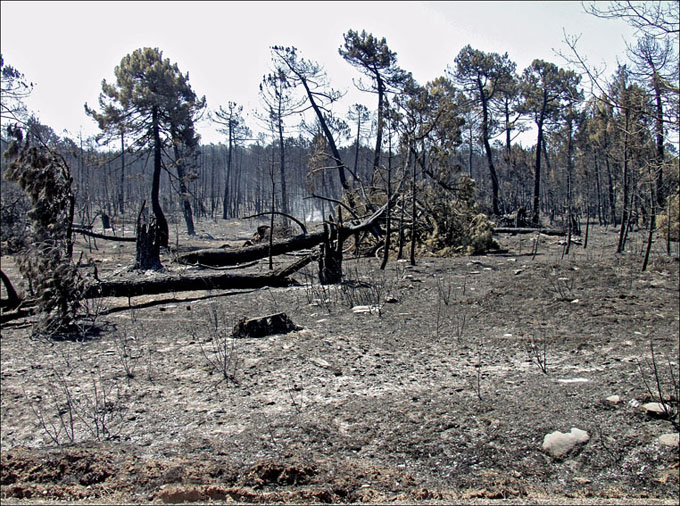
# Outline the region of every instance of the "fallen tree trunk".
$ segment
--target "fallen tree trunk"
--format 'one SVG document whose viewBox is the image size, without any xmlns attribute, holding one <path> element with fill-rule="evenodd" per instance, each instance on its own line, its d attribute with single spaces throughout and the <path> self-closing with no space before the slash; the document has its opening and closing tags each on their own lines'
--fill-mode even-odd
<svg viewBox="0 0 680 506">
<path fill-rule="evenodd" d="M 525 228 L 503 227 L 497 227 L 493 229 L 493 234 L 521 234 L 540 233 L 545 235 L 556 236 L 562 236 L 567 235 L 565 231 L 561 229 L 532 228 Z"/>
<path fill-rule="evenodd" d="M 266 286 L 281 287 L 292 285 L 294 281 L 285 276 L 281 276 L 276 272 L 269 274 L 214 274 L 207 276 L 165 276 L 154 279 L 140 280 L 106 281 L 92 286 L 85 291 L 84 298 L 109 297 L 130 297 L 142 295 L 151 295 L 163 293 L 200 290 L 229 289 L 244 289 L 261 288 Z"/>
<path fill-rule="evenodd" d="M 265 258 L 269 255 L 269 245 L 268 243 L 245 247 L 224 249 L 225 248 L 217 248 L 203 249 L 183 254 L 176 257 L 175 261 L 184 264 L 198 264 L 208 266 L 224 266 L 237 264 Z M 277 242 L 272 244 L 272 255 L 275 256 L 290 252 L 311 248 L 321 243 L 324 237 L 324 232 L 319 232 L 306 235 L 300 235 L 283 241 Z"/>
<path fill-rule="evenodd" d="M 270 244 L 259 244 L 252 246 L 226 249 L 218 248 L 202 249 L 177 256 L 174 261 L 184 264 L 212 266 L 224 266 L 237 264 L 268 257 Z M 324 230 L 312 233 L 301 235 L 282 241 L 271 244 L 272 256 L 312 248 L 322 243 L 326 236 Z M 338 239 L 342 241 L 353 234 L 377 226 L 377 221 L 381 218 L 387 207 L 386 203 L 370 216 L 358 224 L 350 226 L 338 226 Z"/>
<path fill-rule="evenodd" d="M 74 224 L 73 231 L 74 233 L 78 233 L 87 236 L 104 240 L 114 241 L 121 242 L 135 242 L 137 238 L 133 237 L 125 237 L 113 236 L 92 232 L 76 226 Z"/>
</svg>

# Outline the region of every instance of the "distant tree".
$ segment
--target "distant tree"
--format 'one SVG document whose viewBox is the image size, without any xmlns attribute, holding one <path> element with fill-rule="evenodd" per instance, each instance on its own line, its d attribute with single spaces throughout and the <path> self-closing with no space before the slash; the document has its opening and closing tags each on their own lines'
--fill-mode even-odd
<svg viewBox="0 0 680 506">
<path fill-rule="evenodd" d="M 572 71 L 562 69 L 551 63 L 536 59 L 524 70 L 522 78 L 522 88 L 523 102 L 521 109 L 526 113 L 531 115 L 537 128 L 537 142 L 535 152 L 534 183 L 532 217 L 532 222 L 538 225 L 540 211 L 539 206 L 540 198 L 541 158 L 544 147 L 544 129 L 547 122 L 557 120 L 566 101 L 580 97 L 580 92 L 577 88 L 580 82 L 580 77 Z"/>
<path fill-rule="evenodd" d="M 348 113 L 348 119 L 356 123 L 355 155 L 353 167 L 353 176 L 356 180 L 358 176 L 358 160 L 360 148 L 360 142 L 363 132 L 362 128 L 370 119 L 370 112 L 366 106 L 357 103 L 351 107 Z"/>
<path fill-rule="evenodd" d="M 266 120 L 276 135 L 279 145 L 279 178 L 281 190 L 281 212 L 289 215 L 289 206 L 286 179 L 286 165 L 284 133 L 286 119 L 292 115 L 299 114 L 307 100 L 305 97 L 301 99 L 294 96 L 294 82 L 289 79 L 290 72 L 278 61 L 274 71 L 263 77 L 259 90 L 266 109 Z"/>
<path fill-rule="evenodd" d="M 170 131 L 174 158 L 173 163 L 177 172 L 177 178 L 183 214 L 187 228 L 187 234 L 191 236 L 195 235 L 195 230 L 192 210 L 190 202 L 190 193 L 188 189 L 188 183 L 197 177 L 195 169 L 197 165 L 196 159 L 199 154 L 199 149 L 200 137 L 195 131 L 193 118 L 180 117 L 187 112 L 180 109 L 177 111 L 180 116 L 171 122 L 171 126 Z"/>
<path fill-rule="evenodd" d="M 363 30 L 359 33 L 353 29 L 344 34 L 344 45 L 340 47 L 339 52 L 343 58 L 362 73 L 371 79 L 372 83 L 368 86 L 360 81 L 356 86 L 361 90 L 378 94 L 376 141 L 373 164 L 373 175 L 377 172 L 380 163 L 386 100 L 386 94 L 399 88 L 406 82 L 409 74 L 397 66 L 397 54 L 389 49 L 385 38 L 379 39 Z"/>
<path fill-rule="evenodd" d="M 456 68 L 453 77 L 457 83 L 461 84 L 466 92 L 471 96 L 473 101 L 479 104 L 482 110 L 481 123 L 482 142 L 485 148 L 492 187 L 492 199 L 493 213 L 499 216 L 499 183 L 496 169 L 494 165 L 492 149 L 490 143 L 491 133 L 491 101 L 499 97 L 505 89 L 509 94 L 513 85 L 513 75 L 516 67 L 515 63 L 511 61 L 506 53 L 502 56 L 496 53 L 487 53 L 474 49 L 468 45 L 461 50 L 455 60 Z"/>
<path fill-rule="evenodd" d="M 502 123 L 502 129 L 505 134 L 505 151 L 503 157 L 509 165 L 514 165 L 514 161 L 512 158 L 512 142 L 516 136 L 525 131 L 526 127 L 523 121 L 524 115 L 521 109 L 521 94 L 519 77 L 513 72 L 504 84 L 497 95 L 492 101 L 492 107 L 496 116 L 501 119 L 497 122 Z"/>
<path fill-rule="evenodd" d="M 178 66 L 163 58 L 162 52 L 157 48 L 141 48 L 124 57 L 114 71 L 116 83 L 110 84 L 103 80 L 99 100 L 100 112 L 85 106 L 86 112 L 96 120 L 101 130 L 105 132 L 119 132 L 123 129 L 136 146 L 152 145 L 154 165 L 152 178 L 151 203 L 157 226 L 157 241 L 159 246 L 167 248 L 169 235 L 168 224 L 160 204 L 160 179 L 163 162 L 163 149 L 168 144 L 181 143 L 193 136 L 194 121 L 205 105 L 205 98 L 198 99 L 189 83 L 189 76 L 180 72 Z"/>
<path fill-rule="evenodd" d="M 346 167 L 340 155 L 335 138 L 330 128 L 328 119 L 329 113 L 327 106 L 338 100 L 341 96 L 338 92 L 327 88 L 326 73 L 319 64 L 300 57 L 299 58 L 296 47 L 289 47 L 273 46 L 272 50 L 274 54 L 290 73 L 289 78 L 293 84 L 302 86 L 311 108 L 314 112 L 325 137 L 333 158 L 343 190 L 348 192 L 350 188 L 345 172 Z"/>
<path fill-rule="evenodd" d="M 224 184 L 223 203 L 223 209 L 222 218 L 226 220 L 229 216 L 230 190 L 229 186 L 231 178 L 234 148 L 240 142 L 251 136 L 251 131 L 245 124 L 243 116 L 243 107 L 234 102 L 229 101 L 226 109 L 221 105 L 212 117 L 213 121 L 222 126 L 218 131 L 223 134 L 227 135 L 228 141 L 227 161 Z"/>
</svg>

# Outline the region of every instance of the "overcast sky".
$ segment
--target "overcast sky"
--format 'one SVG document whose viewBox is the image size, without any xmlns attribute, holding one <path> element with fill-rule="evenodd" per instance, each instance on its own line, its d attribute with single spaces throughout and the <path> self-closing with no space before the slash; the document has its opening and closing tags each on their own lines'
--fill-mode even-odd
<svg viewBox="0 0 680 506">
<path fill-rule="evenodd" d="M 6 64 L 16 67 L 36 86 L 26 105 L 59 134 L 66 130 L 73 136 L 96 134 L 96 124 L 84 114 L 83 104 L 96 106 L 102 79 L 113 81 L 113 69 L 125 55 L 141 47 L 157 47 L 184 72 L 189 72 L 191 85 L 199 96 L 206 95 L 209 110 L 232 101 L 242 104 L 247 113 L 259 108 L 258 86 L 271 63 L 270 45 L 296 46 L 301 55 L 326 67 L 332 88 L 349 92 L 335 110 L 343 115 L 352 103 L 361 102 L 375 110 L 375 96 L 356 91 L 351 81 L 360 75 L 337 54 L 347 29 L 364 30 L 386 39 L 389 47 L 398 54 L 398 63 L 422 84 L 442 75 L 464 45 L 489 52 L 508 53 L 520 73 L 535 57 L 567 66 L 554 50 L 566 51 L 563 34 L 582 35 L 578 46 L 592 64 L 606 64 L 609 73 L 615 70 L 617 58 L 625 59 L 625 42 L 635 40 L 631 29 L 621 20 L 604 20 L 585 14 L 579 2 L 200 2 L 32 2 L 1 1 L 1 50 Z M 224 138 L 206 121 L 198 128 L 204 142 L 220 142 Z M 255 127 L 256 120 L 250 113 L 247 122 Z"/>
</svg>

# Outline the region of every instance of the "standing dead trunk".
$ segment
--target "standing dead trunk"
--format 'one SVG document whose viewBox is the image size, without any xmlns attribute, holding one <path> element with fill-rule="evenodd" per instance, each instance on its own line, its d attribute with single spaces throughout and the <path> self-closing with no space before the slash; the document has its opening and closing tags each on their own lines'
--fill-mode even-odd
<svg viewBox="0 0 680 506">
<path fill-rule="evenodd" d="M 321 247 L 321 253 L 319 257 L 319 277 L 321 285 L 338 284 L 342 279 L 342 272 L 343 236 L 340 232 L 340 224 L 328 223 L 324 225 L 324 238 Z"/>
<path fill-rule="evenodd" d="M 136 250 L 136 256 L 135 269 L 146 270 L 160 270 L 163 268 L 160 260 L 160 243 L 157 223 L 154 217 L 150 218 L 149 223 L 142 223 L 144 212 L 144 207 L 146 202 L 144 202 L 137 219 Z"/>
</svg>

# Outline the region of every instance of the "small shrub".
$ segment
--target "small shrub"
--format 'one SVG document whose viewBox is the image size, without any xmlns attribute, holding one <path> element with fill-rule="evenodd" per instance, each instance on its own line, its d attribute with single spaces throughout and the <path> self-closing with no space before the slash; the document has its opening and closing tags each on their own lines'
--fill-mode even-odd
<svg viewBox="0 0 680 506">
<path fill-rule="evenodd" d="M 663 408 L 664 414 L 664 418 L 671 422 L 676 431 L 680 428 L 680 381 L 677 362 L 675 366 L 667 355 L 664 359 L 659 356 L 654 347 L 654 342 L 650 338 L 650 344 L 651 360 L 644 359 L 644 366 L 639 360 L 637 363 L 641 379 L 651 399 L 659 402 Z"/>
<path fill-rule="evenodd" d="M 117 381 L 104 379 L 99 369 L 91 374 L 91 383 L 82 385 L 76 390 L 67 379 L 67 374 L 53 366 L 50 379 L 42 393 L 37 392 L 32 396 L 25 394 L 40 428 L 55 445 L 90 440 L 108 440 L 116 437 L 122 430 L 128 408 L 125 402 L 125 393 Z"/>
<path fill-rule="evenodd" d="M 207 341 L 208 345 L 204 346 L 196 331 L 192 329 L 192 338 L 199 341 L 202 354 L 209 368 L 211 374 L 217 374 L 220 378 L 214 386 L 217 386 L 224 381 L 228 385 L 233 384 L 238 386 L 237 372 L 240 365 L 241 361 L 236 349 L 236 338 L 232 337 L 232 332 L 225 327 L 220 321 L 216 306 L 212 304 L 208 311 L 206 320 L 208 321 L 209 336 L 203 339 Z M 206 326 L 202 322 L 201 327 Z"/>
</svg>

